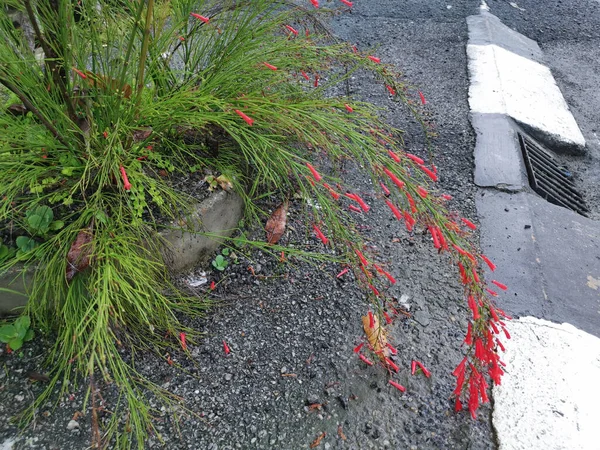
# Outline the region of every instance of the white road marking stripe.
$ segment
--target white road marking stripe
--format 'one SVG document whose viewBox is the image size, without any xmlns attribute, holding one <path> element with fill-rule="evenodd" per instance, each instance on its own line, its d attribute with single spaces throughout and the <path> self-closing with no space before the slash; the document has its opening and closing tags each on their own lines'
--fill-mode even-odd
<svg viewBox="0 0 600 450">
<path fill-rule="evenodd" d="M 507 344 L 503 360 L 507 363 L 507 371 L 500 386 L 493 387 L 494 406 L 493 424 L 497 432 L 501 450 L 544 449 L 592 450 L 600 448 L 600 442 L 598 434 L 600 395 L 600 339 L 582 331 L 569 324 L 558 324 L 531 317 L 510 321 L 511 340 Z"/>
<path fill-rule="evenodd" d="M 585 146 L 585 140 L 562 95 L 549 69 L 545 66 L 516 54 L 496 45 L 478 45 L 468 44 L 467 49 L 471 82 L 469 93 L 470 108 L 473 112 L 506 114 L 516 120 L 548 133 L 555 135 L 565 142 Z"/>
</svg>

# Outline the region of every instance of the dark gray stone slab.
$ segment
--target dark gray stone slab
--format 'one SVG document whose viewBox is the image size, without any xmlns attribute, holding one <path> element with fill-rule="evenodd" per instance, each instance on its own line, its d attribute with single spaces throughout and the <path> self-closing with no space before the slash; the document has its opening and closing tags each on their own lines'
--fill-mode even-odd
<svg viewBox="0 0 600 450">
<path fill-rule="evenodd" d="M 482 11 L 481 14 L 467 17 L 467 21 L 469 29 L 469 44 L 476 45 L 483 45 L 494 44 L 519 55 L 537 62 L 543 63 L 544 59 L 543 54 L 537 42 L 517 32 L 503 24 L 497 17 L 487 11 Z"/>
<path fill-rule="evenodd" d="M 498 298 L 498 306 L 518 316 L 530 315 L 557 322 L 568 322 L 596 336 L 600 336 L 600 223 L 586 218 L 566 209 L 550 204 L 536 195 L 526 192 L 508 193 L 485 190 L 477 199 L 477 207 L 480 215 L 482 251 L 498 265 L 496 272 L 486 274 L 487 280 L 496 279 L 508 285 L 510 289 Z"/>
<path fill-rule="evenodd" d="M 513 191 L 518 191 L 528 184 L 527 174 L 524 168 L 522 153 L 518 141 L 517 133 L 512 121 L 505 114 L 491 114 L 471 113 L 471 122 L 477 134 L 475 150 L 475 167 L 474 178 L 475 184 L 481 187 L 494 187 L 502 190 Z"/>
</svg>

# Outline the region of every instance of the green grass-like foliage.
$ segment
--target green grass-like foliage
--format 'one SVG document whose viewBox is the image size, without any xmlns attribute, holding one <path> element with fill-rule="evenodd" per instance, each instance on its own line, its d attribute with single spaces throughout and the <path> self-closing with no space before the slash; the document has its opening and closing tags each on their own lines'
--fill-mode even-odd
<svg viewBox="0 0 600 450">
<path fill-rule="evenodd" d="M 267 192 L 308 200 L 307 219 L 329 238 L 339 261 L 354 261 L 362 248 L 350 215 L 336 196 L 347 189 L 334 168 L 347 159 L 368 173 L 378 190 L 380 180 L 393 187 L 388 170 L 406 187 L 392 190 L 389 201 L 425 226 L 439 226 L 449 242 L 467 246 L 448 218 L 441 200 L 425 193 L 428 178 L 417 163 L 403 155 L 400 131 L 384 126 L 374 105 L 325 94 L 358 70 L 371 70 L 393 96 L 413 108 L 404 96 L 406 89 L 393 69 L 344 44 L 333 43 L 310 12 L 294 5 L 264 0 L 240 1 L 139 1 L 11 0 L 6 3 L 28 17 L 43 55 L 33 50 L 30 42 L 5 11 L 0 11 L 0 82 L 4 87 L 4 106 L 0 112 L 0 222 L 19 232 L 19 251 L 10 253 L 0 270 L 17 266 L 36 271 L 26 312 L 38 329 L 55 333 L 56 343 L 50 352 L 51 382 L 28 413 L 44 403 L 61 380 L 63 392 L 76 375 L 91 379 L 90 396 L 94 398 L 94 379 L 118 385 L 126 415 L 113 414 L 104 431 L 108 440 L 117 433 L 119 446 L 134 442 L 141 448 L 152 425 L 152 412 L 147 399 L 148 390 L 166 401 L 176 401 L 139 375 L 133 362 L 136 349 L 162 353 L 182 331 L 193 342 L 198 335 L 181 325 L 176 314 L 199 315 L 208 303 L 189 299 L 172 284 L 161 254 L 156 215 L 177 220 L 187 215 L 190 199 L 168 181 L 206 167 L 225 176 L 245 201 L 247 218 L 260 224 L 266 217 L 256 203 Z M 190 144 L 189 135 L 220 139 L 217 154 L 203 141 Z M 356 271 L 365 285 L 382 284 L 367 270 Z M 306 163 L 322 169 L 327 186 L 313 176 Z M 390 158 L 389 150 L 403 156 L 400 164 Z M 128 347 L 131 356 L 125 362 L 119 348 Z M 303 257 L 330 258 L 321 254 L 297 254 Z M 373 301 L 381 307 L 377 290 L 373 289 Z"/>
</svg>

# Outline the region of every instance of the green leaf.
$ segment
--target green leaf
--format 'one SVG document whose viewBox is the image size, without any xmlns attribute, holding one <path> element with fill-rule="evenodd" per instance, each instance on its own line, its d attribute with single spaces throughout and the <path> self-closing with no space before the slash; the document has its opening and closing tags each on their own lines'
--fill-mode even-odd
<svg viewBox="0 0 600 450">
<path fill-rule="evenodd" d="M 43 205 L 45 206 L 39 206 L 35 209 L 34 214 L 41 216 L 44 223 L 49 224 L 52 222 L 54 215 L 52 209 L 47 206 Z"/>
<path fill-rule="evenodd" d="M 1 327 L 0 328 L 0 341 L 4 343 L 8 343 L 10 340 L 14 339 L 17 335 L 17 331 L 14 325 L 10 324 L 9 325 L 5 325 Z"/>
<path fill-rule="evenodd" d="M 1 260 L 7 256 L 8 256 L 9 252 L 9 251 L 8 247 L 4 245 L 0 245 L 0 260 Z"/>
<path fill-rule="evenodd" d="M 31 328 L 27 330 L 27 332 L 24 337 L 23 341 L 26 342 L 30 341 L 35 337 L 35 333 L 34 332 Z"/>
<path fill-rule="evenodd" d="M 49 228 L 51 231 L 55 231 L 59 230 L 63 228 L 65 224 L 64 221 L 57 220 L 50 223 Z"/>
<path fill-rule="evenodd" d="M 30 327 L 31 322 L 29 316 L 25 315 L 21 316 L 15 320 L 14 325 L 15 327 L 19 333 L 23 330 L 23 336 L 25 333 Z"/>
<path fill-rule="evenodd" d="M 21 254 L 26 253 L 34 249 L 38 244 L 35 240 L 29 237 L 25 236 L 20 236 L 16 238 L 16 244 L 19 249 L 21 252 Z M 19 253 L 16 254 L 19 256 Z"/>
<path fill-rule="evenodd" d="M 21 348 L 23 344 L 23 340 L 18 338 L 14 338 L 9 342 L 8 343 L 11 349 L 15 351 L 20 349 Z"/>
<path fill-rule="evenodd" d="M 230 252 L 230 249 L 228 248 L 224 248 L 221 252 L 223 256 L 228 256 Z"/>
</svg>

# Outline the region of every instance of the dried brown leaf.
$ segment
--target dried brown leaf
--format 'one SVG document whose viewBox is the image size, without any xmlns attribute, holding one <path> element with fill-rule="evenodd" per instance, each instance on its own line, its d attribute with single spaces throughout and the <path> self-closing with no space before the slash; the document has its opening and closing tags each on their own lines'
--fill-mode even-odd
<svg viewBox="0 0 600 450">
<path fill-rule="evenodd" d="M 287 219 L 287 215 L 289 204 L 288 199 L 278 206 L 267 221 L 265 226 L 267 241 L 267 243 L 272 244 L 276 244 L 280 239 L 285 231 Z"/>
<path fill-rule="evenodd" d="M 371 329 L 369 316 L 362 316 L 363 327 L 368 341 L 373 350 L 383 362 L 385 358 L 390 356 L 390 351 L 387 345 L 387 332 L 381 325 L 377 317 L 374 314 L 373 319 L 373 326 Z"/>
<path fill-rule="evenodd" d="M 82 230 L 78 233 L 67 254 L 67 261 L 66 276 L 67 282 L 70 282 L 77 273 L 83 271 L 90 265 L 91 245 L 93 234 L 93 226 L 92 224 L 87 228 Z"/>
<path fill-rule="evenodd" d="M 317 447 L 321 442 L 326 435 L 325 431 L 324 433 L 323 431 L 310 445 L 310 447 L 311 449 Z"/>
<path fill-rule="evenodd" d="M 144 128 L 140 128 L 133 130 L 132 136 L 134 142 L 140 142 L 146 140 L 152 133 L 152 127 L 142 127 Z"/>
<path fill-rule="evenodd" d="M 346 435 L 344 434 L 342 428 L 342 424 L 338 425 L 338 436 L 344 441 L 348 440 L 347 439 Z"/>
</svg>

